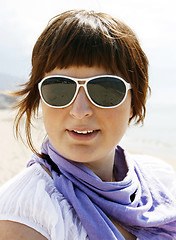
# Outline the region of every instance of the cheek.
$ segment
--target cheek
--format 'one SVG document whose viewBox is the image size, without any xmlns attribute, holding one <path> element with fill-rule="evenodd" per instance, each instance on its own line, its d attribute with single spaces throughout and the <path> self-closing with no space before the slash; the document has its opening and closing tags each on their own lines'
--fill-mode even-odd
<svg viewBox="0 0 176 240">
<path fill-rule="evenodd" d="M 62 120 L 59 120 L 59 116 L 63 116 L 60 114 L 59 115 L 59 111 L 60 110 L 49 107 L 43 103 L 42 104 L 42 110 L 43 120 L 45 127 L 46 131 L 48 134 L 49 135 L 56 130 L 57 125 L 60 125 L 60 121 Z"/>
<path fill-rule="evenodd" d="M 129 121 L 133 113 L 132 111 L 130 99 L 127 99 L 129 100 L 125 102 L 120 106 L 116 108 L 110 110 L 109 114 L 107 114 L 107 120 L 109 123 L 109 127 L 112 128 L 112 131 L 117 132 L 121 135 L 123 135 L 125 132 L 129 124 Z"/>
<path fill-rule="evenodd" d="M 131 117 L 133 113 L 131 105 L 131 101 L 129 97 L 124 103 L 116 108 L 112 109 L 112 111 L 110 115 L 109 116 L 110 119 L 111 117 L 117 120 L 118 123 L 123 125 L 123 124 L 127 123 L 128 125 L 129 120 Z"/>
<path fill-rule="evenodd" d="M 117 111 L 119 112 L 115 111 L 117 112 L 113 114 L 109 119 L 110 125 L 113 126 L 114 126 L 114 131 L 115 129 L 117 130 L 121 132 L 121 131 L 124 132 L 128 126 L 130 115 L 123 111 Z"/>
<path fill-rule="evenodd" d="M 42 104 L 42 114 L 45 127 L 46 128 L 51 124 L 51 120 L 52 120 L 54 114 L 53 113 L 50 109 L 49 107 L 48 107 L 44 104 Z"/>
</svg>

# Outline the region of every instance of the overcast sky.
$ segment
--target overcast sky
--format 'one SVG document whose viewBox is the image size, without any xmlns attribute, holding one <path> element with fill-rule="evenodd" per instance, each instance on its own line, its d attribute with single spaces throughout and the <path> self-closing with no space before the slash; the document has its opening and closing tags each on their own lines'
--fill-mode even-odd
<svg viewBox="0 0 176 240">
<path fill-rule="evenodd" d="M 28 78 L 30 71 L 30 59 L 33 46 L 38 37 L 46 25 L 49 19 L 61 12 L 66 10 L 78 8 L 91 9 L 109 13 L 119 18 L 129 25 L 136 33 L 144 50 L 149 58 L 150 66 L 150 80 L 156 94 L 159 92 L 156 88 L 160 87 L 160 93 L 166 90 L 175 93 L 176 83 L 176 76 L 175 72 L 176 66 L 176 22 L 175 11 L 176 7 L 175 0 L 110 0 L 61 0 L 0 0 L 0 73 L 6 73 L 10 75 Z"/>
</svg>

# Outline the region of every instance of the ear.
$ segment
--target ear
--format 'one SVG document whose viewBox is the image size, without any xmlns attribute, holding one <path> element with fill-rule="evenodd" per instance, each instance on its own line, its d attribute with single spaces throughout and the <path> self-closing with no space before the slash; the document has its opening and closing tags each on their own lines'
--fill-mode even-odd
<svg viewBox="0 0 176 240">
<path fill-rule="evenodd" d="M 134 114 L 133 110 L 133 106 L 131 106 L 130 111 L 130 120 L 133 116 L 133 112 Z"/>
<path fill-rule="evenodd" d="M 133 107 L 134 106 L 131 106 L 130 111 L 129 120 L 128 125 L 130 125 L 131 121 L 132 118 L 134 114 Z"/>
</svg>

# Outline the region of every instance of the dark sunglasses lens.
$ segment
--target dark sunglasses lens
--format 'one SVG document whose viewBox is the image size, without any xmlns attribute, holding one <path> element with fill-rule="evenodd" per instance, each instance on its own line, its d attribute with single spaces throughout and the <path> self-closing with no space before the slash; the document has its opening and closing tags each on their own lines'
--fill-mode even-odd
<svg viewBox="0 0 176 240">
<path fill-rule="evenodd" d="M 124 83 L 121 79 L 110 77 L 100 77 L 98 78 L 97 78 L 88 82 L 87 87 L 89 95 L 93 101 L 94 102 L 98 105 L 106 107 L 110 107 L 118 105 L 124 99 L 126 92 L 126 87 Z"/>
<path fill-rule="evenodd" d="M 55 106 L 59 106 L 61 107 L 66 105 L 72 100 L 76 90 L 76 83 L 73 81 L 69 79 L 60 77 L 54 77 L 44 80 L 41 86 L 41 90 L 42 96 L 46 102 L 47 103 L 50 105 Z"/>
</svg>

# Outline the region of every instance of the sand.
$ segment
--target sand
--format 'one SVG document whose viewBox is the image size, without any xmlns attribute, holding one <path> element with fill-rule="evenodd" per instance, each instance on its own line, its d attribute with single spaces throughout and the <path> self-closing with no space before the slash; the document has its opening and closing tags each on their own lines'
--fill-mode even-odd
<svg viewBox="0 0 176 240">
<path fill-rule="evenodd" d="M 1 185 L 11 178 L 23 169 L 26 168 L 27 162 L 30 160 L 32 153 L 24 144 L 14 138 L 13 131 L 13 123 L 15 112 L 7 109 L 5 110 L 0 110 L 0 142 L 1 142 L 0 146 L 1 154 L 0 175 L 0 185 Z M 39 147 L 45 135 L 44 127 L 43 126 L 42 121 L 43 120 L 39 119 L 37 124 L 36 125 L 36 129 L 33 129 L 34 143 L 38 148 L 39 150 Z M 166 160 L 167 162 L 173 166 L 176 171 L 176 161 L 175 161 L 171 159 Z"/>
<path fill-rule="evenodd" d="M 1 155 L 0 174 L 0 185 L 1 185 L 9 179 L 11 178 L 23 169 L 26 168 L 27 163 L 30 159 L 32 154 L 31 150 L 27 147 L 20 141 L 17 141 L 14 136 L 13 132 L 13 122 L 15 114 L 15 112 L 10 110 L 5 109 L 7 110 L 0 110 L 0 144 Z M 41 142 L 45 134 L 44 131 L 43 126 L 40 124 L 41 122 L 37 125 L 36 125 L 38 133 L 38 134 L 34 133 L 34 137 L 35 141 L 34 142 L 39 145 L 39 142 L 41 145 Z M 40 142 L 39 138 L 41 138 Z M 35 128 L 34 131 L 35 133 Z"/>
</svg>

